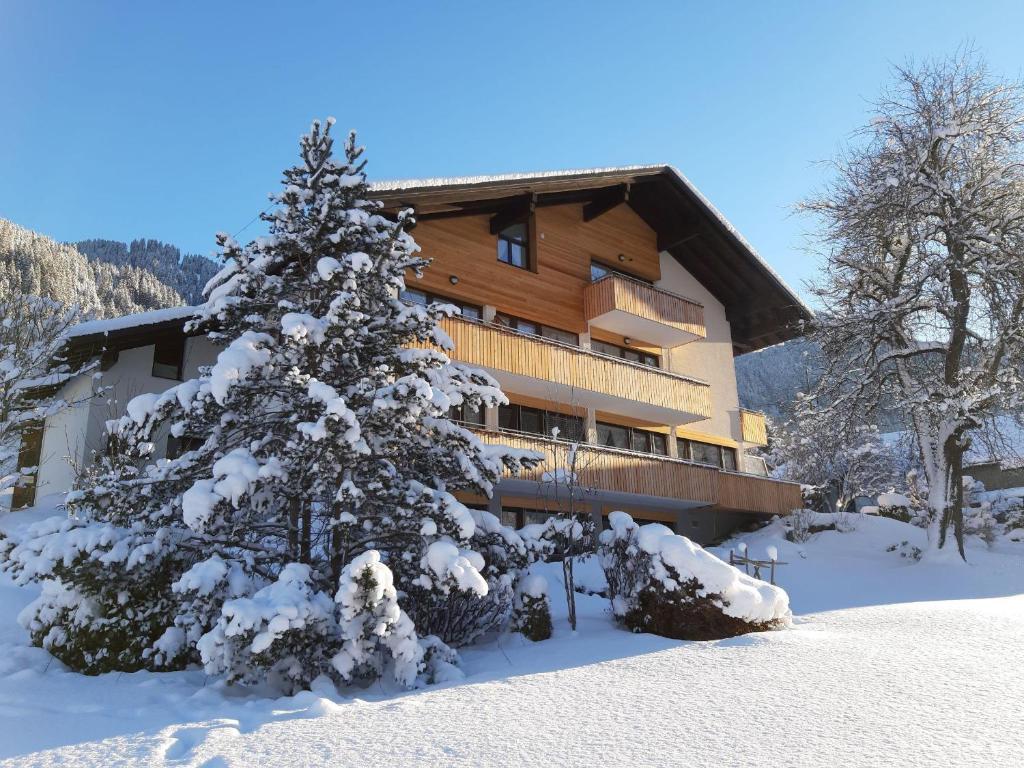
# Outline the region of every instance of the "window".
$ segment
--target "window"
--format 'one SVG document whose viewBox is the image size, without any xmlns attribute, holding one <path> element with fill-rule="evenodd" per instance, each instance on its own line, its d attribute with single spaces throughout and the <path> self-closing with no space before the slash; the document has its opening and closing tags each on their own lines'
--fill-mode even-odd
<svg viewBox="0 0 1024 768">
<path fill-rule="evenodd" d="M 528 227 L 526 222 L 511 225 L 503 230 L 498 234 L 497 253 L 498 260 L 503 263 L 523 269 L 529 269 L 529 258 Z"/>
<path fill-rule="evenodd" d="M 205 440 L 192 436 L 183 436 L 179 438 L 169 435 L 167 439 L 166 451 L 165 455 L 167 459 L 174 459 L 190 451 L 196 450 L 204 444 Z"/>
<path fill-rule="evenodd" d="M 453 406 L 449 409 L 448 416 L 452 420 L 471 424 L 480 425 L 484 425 L 484 414 L 482 409 L 476 408 L 472 408 L 464 404 L 459 406 Z"/>
<path fill-rule="evenodd" d="M 480 306 L 456 299 L 452 299 L 428 292 L 416 289 L 405 289 L 400 294 L 400 298 L 406 302 L 426 306 L 433 303 L 448 304 L 454 305 L 460 310 L 462 317 L 478 320 L 482 319 L 482 310 Z"/>
<path fill-rule="evenodd" d="M 495 313 L 494 324 L 517 331 L 521 333 L 535 335 L 575 346 L 579 346 L 579 339 L 577 334 L 548 326 L 504 313 Z"/>
<path fill-rule="evenodd" d="M 643 351 L 606 342 L 597 340 L 591 341 L 591 348 L 593 351 L 627 360 L 647 366 L 656 368 L 660 366 L 660 360 L 658 356 Z"/>
<path fill-rule="evenodd" d="M 637 428 L 627 427 L 601 422 L 597 422 L 597 429 L 598 443 L 605 446 L 632 450 L 640 452 L 661 455 L 667 455 L 667 435 Z"/>
<path fill-rule="evenodd" d="M 186 336 L 179 334 L 168 334 L 157 339 L 154 345 L 152 376 L 159 378 L 181 380 L 184 356 Z"/>
<path fill-rule="evenodd" d="M 680 458 L 688 459 L 697 463 L 718 467 L 730 471 L 736 471 L 736 453 L 734 449 L 688 439 L 679 439 L 678 444 Z"/>
<path fill-rule="evenodd" d="M 637 280 L 644 283 L 651 284 L 647 279 L 640 278 L 620 270 L 605 265 L 591 260 L 590 271 L 590 278 L 593 283 L 609 275 L 619 275 L 633 280 Z"/>
<path fill-rule="evenodd" d="M 499 428 L 552 437 L 554 428 L 558 428 L 558 440 L 582 441 L 585 433 L 582 418 L 514 404 L 499 407 L 498 414 Z"/>
</svg>

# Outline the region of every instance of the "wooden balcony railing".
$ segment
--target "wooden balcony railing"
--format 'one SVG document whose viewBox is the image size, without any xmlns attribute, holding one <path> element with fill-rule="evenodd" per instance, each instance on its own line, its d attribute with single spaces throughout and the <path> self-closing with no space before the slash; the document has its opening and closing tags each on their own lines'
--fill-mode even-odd
<svg viewBox="0 0 1024 768">
<path fill-rule="evenodd" d="M 740 417 L 741 435 L 744 442 L 750 443 L 756 445 L 764 446 L 768 444 L 766 425 L 766 419 L 765 414 L 758 412 L 740 409 Z"/>
<path fill-rule="evenodd" d="M 666 424 L 678 424 L 708 418 L 711 413 L 709 384 L 667 371 L 642 365 L 530 334 L 526 334 L 496 325 L 453 317 L 442 320 L 440 325 L 454 343 L 453 359 L 489 370 L 511 392 L 606 410 L 625 409 L 635 417 Z"/>
<path fill-rule="evenodd" d="M 669 457 L 584 444 L 579 446 L 576 462 L 576 480 L 579 487 L 597 490 L 684 501 L 730 510 L 777 514 L 787 514 L 801 506 L 800 485 L 737 473 L 725 472 L 715 468 Z M 508 431 L 473 430 L 485 443 L 541 452 L 546 459 L 535 468 L 519 475 L 514 479 L 539 482 L 556 469 L 567 470 L 567 454 L 570 444 L 543 437 Z"/>
<path fill-rule="evenodd" d="M 703 306 L 682 296 L 662 290 L 641 281 L 614 274 L 610 274 L 588 285 L 584 293 L 584 316 L 593 326 L 636 338 L 665 347 L 674 347 L 706 336 Z"/>
</svg>

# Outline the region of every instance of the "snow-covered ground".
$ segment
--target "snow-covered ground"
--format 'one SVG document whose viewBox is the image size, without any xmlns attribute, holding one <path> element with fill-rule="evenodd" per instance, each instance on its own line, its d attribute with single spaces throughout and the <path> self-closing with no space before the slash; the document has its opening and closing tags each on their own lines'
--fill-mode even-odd
<svg viewBox="0 0 1024 768">
<path fill-rule="evenodd" d="M 755 557 L 774 544 L 780 555 L 779 581 L 789 591 L 796 618 L 792 629 L 709 643 L 687 643 L 628 633 L 612 625 L 606 599 L 580 595 L 580 631 L 568 633 L 558 585 L 552 584 L 556 636 L 536 645 L 512 634 L 463 652 L 465 680 L 408 693 L 377 684 L 354 697 L 323 691 L 274 700 L 245 695 L 206 683 L 200 672 L 113 674 L 90 678 L 70 673 L 42 650 L 30 647 L 14 616 L 33 596 L 0 577 L 0 765 L 473 765 L 823 765 L 1018 765 L 1023 744 L 1019 724 L 1024 698 L 1024 544 L 1004 539 L 991 551 L 972 545 L 969 566 L 918 565 L 885 548 L 893 544 L 923 545 L 923 531 L 892 520 L 862 517 L 854 533 L 822 532 L 802 546 L 784 541 L 777 525 L 742 538 Z M 0 517 L 0 527 L 17 530 L 42 511 Z M 602 578 L 593 563 L 583 566 L 583 582 L 597 585 Z M 545 567 L 551 580 L 560 570 Z"/>
</svg>

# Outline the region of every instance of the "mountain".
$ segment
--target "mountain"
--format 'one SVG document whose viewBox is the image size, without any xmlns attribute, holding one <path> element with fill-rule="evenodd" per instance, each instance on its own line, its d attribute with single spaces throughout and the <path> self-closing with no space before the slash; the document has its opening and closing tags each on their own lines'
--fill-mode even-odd
<svg viewBox="0 0 1024 768">
<path fill-rule="evenodd" d="M 189 255 L 182 256 L 176 247 L 153 240 L 137 240 L 129 244 L 105 240 L 91 240 L 76 244 L 63 243 L 0 218 L 0 292 L 19 292 L 50 297 L 68 305 L 77 304 L 87 316 L 100 318 L 111 317 L 166 307 L 202 303 L 201 289 L 219 268 L 217 264 L 201 256 Z"/>
<path fill-rule="evenodd" d="M 75 243 L 76 248 L 92 262 L 102 262 L 122 268 L 128 267 L 146 271 L 179 294 L 188 305 L 195 305 L 203 302 L 202 289 L 209 280 L 219 269 L 219 265 L 207 258 L 196 254 L 182 254 L 177 247 L 157 240 L 137 239 L 128 244 L 123 242 L 100 239 L 90 239 Z"/>
<path fill-rule="evenodd" d="M 801 337 L 787 342 L 739 356 L 735 359 L 738 390 L 742 407 L 764 412 L 775 419 L 784 419 L 790 416 L 798 392 L 811 392 L 821 375 L 820 349 L 813 343 Z"/>
</svg>

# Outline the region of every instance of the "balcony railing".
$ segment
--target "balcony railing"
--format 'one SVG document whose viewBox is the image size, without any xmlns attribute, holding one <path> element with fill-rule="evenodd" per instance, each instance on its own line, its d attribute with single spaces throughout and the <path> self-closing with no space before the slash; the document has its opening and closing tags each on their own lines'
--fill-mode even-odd
<svg viewBox="0 0 1024 768">
<path fill-rule="evenodd" d="M 750 443 L 756 445 L 764 446 L 768 444 L 765 414 L 748 410 L 740 409 L 740 417 L 741 435 L 744 442 Z"/>
<path fill-rule="evenodd" d="M 640 281 L 616 274 L 609 274 L 586 286 L 584 294 L 584 315 L 592 326 L 640 339 L 658 346 L 671 348 L 706 336 L 703 306 L 691 300 Z"/>
<path fill-rule="evenodd" d="M 708 418 L 711 413 L 710 391 L 707 383 L 694 379 L 538 336 L 483 322 L 451 317 L 441 321 L 440 325 L 456 345 L 451 355 L 456 360 L 485 369 L 497 378 L 507 392 L 526 395 L 574 406 L 593 407 L 599 410 L 628 412 L 636 418 L 663 424 L 681 424 Z"/>
<path fill-rule="evenodd" d="M 800 485 L 739 473 L 729 472 L 675 458 L 587 444 L 579 444 L 575 463 L 576 485 L 581 488 L 691 502 L 699 506 L 714 506 L 721 509 L 776 514 L 786 514 L 801 506 Z M 571 444 L 537 435 L 502 430 L 494 431 L 471 427 L 484 443 L 495 445 L 504 445 L 517 449 L 537 451 L 546 457 L 536 468 L 520 474 L 514 479 L 541 483 L 557 469 L 567 472 L 568 450 Z"/>
</svg>

